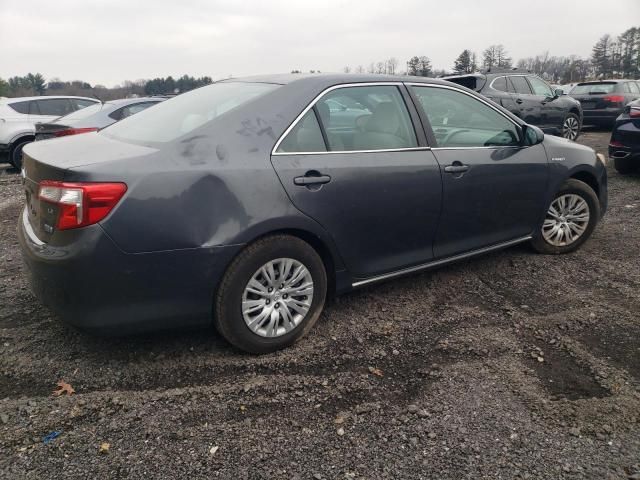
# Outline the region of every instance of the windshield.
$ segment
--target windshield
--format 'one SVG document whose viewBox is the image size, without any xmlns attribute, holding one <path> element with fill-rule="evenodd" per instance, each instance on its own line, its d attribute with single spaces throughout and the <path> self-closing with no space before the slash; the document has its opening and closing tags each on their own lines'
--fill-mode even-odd
<svg viewBox="0 0 640 480">
<path fill-rule="evenodd" d="M 229 111 L 253 99 L 279 87 L 280 85 L 257 83 L 225 82 L 211 85 L 188 92 L 166 101 L 116 123 L 102 131 L 105 135 L 119 140 L 145 144 L 151 144 L 168 142 L 182 136 Z"/>
<path fill-rule="evenodd" d="M 103 107 L 103 103 L 97 103 L 71 113 L 59 118 L 66 120 L 77 120 L 86 118 L 100 111 Z"/>
<path fill-rule="evenodd" d="M 584 84 L 578 85 L 572 89 L 570 93 L 573 95 L 576 94 L 605 94 L 613 92 L 617 83 L 599 83 Z"/>
</svg>

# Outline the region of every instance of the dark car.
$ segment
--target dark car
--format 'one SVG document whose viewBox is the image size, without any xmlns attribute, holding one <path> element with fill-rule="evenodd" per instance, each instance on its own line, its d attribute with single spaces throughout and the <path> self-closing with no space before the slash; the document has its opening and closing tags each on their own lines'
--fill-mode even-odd
<svg viewBox="0 0 640 480">
<path fill-rule="evenodd" d="M 481 73 L 444 77 L 446 80 L 459 84 L 476 91 L 500 105 L 529 124 L 538 126 L 545 132 L 555 135 L 559 135 L 570 140 L 576 140 L 580 133 L 583 120 L 583 114 L 579 102 L 569 97 L 560 89 L 553 90 L 546 82 L 536 75 L 516 69 L 517 70 L 494 70 Z"/>
<path fill-rule="evenodd" d="M 450 82 L 398 76 L 358 75 L 284 75 L 225 80 L 176 97 L 97 132 L 33 143 L 24 150 L 26 206 L 19 222 L 19 239 L 35 293 L 65 320 L 84 329 L 110 333 L 212 323 L 233 345 L 251 352 L 268 352 L 291 344 L 308 332 L 319 316 L 327 296 L 528 241 L 537 251 L 554 254 L 573 251 L 588 239 L 608 204 L 605 160 L 589 148 L 544 134 L 480 95 Z M 366 115 L 352 116 L 352 125 L 334 127 L 330 100 L 348 96 Z"/>
<path fill-rule="evenodd" d="M 166 99 L 162 97 L 143 97 L 117 100 L 100 103 L 58 118 L 48 123 L 36 124 L 36 141 L 52 138 L 96 131 L 157 104 Z"/>
<path fill-rule="evenodd" d="M 577 84 L 568 94 L 580 102 L 584 113 L 584 125 L 610 126 L 614 123 L 615 119 L 621 114 L 625 106 L 630 102 L 640 98 L 640 81 L 626 80 L 601 80 L 603 81 L 585 82 Z"/>
<path fill-rule="evenodd" d="M 625 107 L 622 114 L 616 119 L 609 146 L 609 155 L 614 161 L 614 166 L 619 173 L 624 174 L 636 172 L 640 171 L 640 100 L 636 100 Z"/>
</svg>

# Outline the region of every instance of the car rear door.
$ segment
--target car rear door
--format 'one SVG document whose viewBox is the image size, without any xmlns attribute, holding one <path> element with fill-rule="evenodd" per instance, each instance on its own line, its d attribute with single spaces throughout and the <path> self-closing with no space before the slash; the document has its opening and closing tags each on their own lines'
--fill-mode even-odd
<svg viewBox="0 0 640 480">
<path fill-rule="evenodd" d="M 541 126 L 542 122 L 541 111 L 541 105 L 540 100 L 534 96 L 530 86 L 524 75 L 513 75 L 507 77 L 514 92 L 515 100 L 520 112 L 515 114 L 526 122 L 534 125 Z"/>
<path fill-rule="evenodd" d="M 433 257 L 432 244 L 441 205 L 441 177 L 437 161 L 428 147 L 415 110 L 402 83 L 385 83 L 332 86 L 314 105 L 310 104 L 276 144 L 272 157 L 273 165 L 294 206 L 322 225 L 333 238 L 351 274 L 359 279 L 428 261 Z M 352 115 L 349 123 L 343 114 L 334 115 L 329 107 L 338 97 L 343 105 L 346 97 L 363 111 L 360 115 Z"/>
<path fill-rule="evenodd" d="M 410 86 L 425 119 L 424 123 L 434 132 L 437 145 L 431 149 L 442 169 L 443 194 L 442 211 L 434 243 L 434 258 L 444 258 L 503 243 L 520 240 L 529 236 L 544 214 L 548 176 L 548 164 L 543 145 L 524 146 L 520 140 L 521 129 L 507 116 L 487 102 L 462 90 L 440 85 L 414 85 Z"/>
</svg>

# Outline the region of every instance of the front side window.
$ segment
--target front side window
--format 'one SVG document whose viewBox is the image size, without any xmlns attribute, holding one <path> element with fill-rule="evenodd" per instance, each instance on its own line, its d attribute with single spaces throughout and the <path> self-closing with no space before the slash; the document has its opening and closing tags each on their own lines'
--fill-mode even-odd
<svg viewBox="0 0 640 480">
<path fill-rule="evenodd" d="M 514 123 L 500 113 L 479 100 L 465 93 L 450 89 L 434 87 L 423 87 L 413 86 L 412 89 L 426 114 L 433 130 L 439 147 L 459 148 L 464 147 L 493 147 L 518 146 L 520 142 L 518 129 Z"/>
<path fill-rule="evenodd" d="M 46 100 L 38 100 L 37 102 L 40 113 L 40 115 L 55 116 L 61 116 L 66 115 L 70 113 L 75 110 L 68 99 L 48 99 Z"/>
<path fill-rule="evenodd" d="M 326 133 L 329 151 L 337 151 L 386 150 L 418 147 L 417 140 L 408 111 L 398 87 L 387 85 L 379 86 L 361 86 L 340 88 L 329 92 L 320 99 L 315 106 Z"/>
<path fill-rule="evenodd" d="M 310 109 L 286 136 L 280 144 L 275 152 L 286 153 L 325 152 L 326 148 L 321 129 L 318 122 L 314 109 Z"/>
<path fill-rule="evenodd" d="M 29 104 L 32 102 L 26 101 L 20 101 L 22 102 L 17 102 L 9 104 L 10 107 L 15 111 L 22 114 L 29 114 Z"/>
<path fill-rule="evenodd" d="M 165 101 L 151 109 L 146 109 L 138 114 L 133 115 L 102 130 L 102 134 L 123 141 L 147 145 L 151 145 L 168 142 L 180 137 L 211 121 L 235 108 L 281 87 L 275 84 L 238 82 L 229 81 L 217 83 L 196 89 Z"/>
<path fill-rule="evenodd" d="M 532 93 L 530 86 L 525 77 L 521 76 L 512 76 L 508 78 L 511 80 L 511 81 L 516 93 L 521 94 L 526 94 L 531 95 Z"/>
<path fill-rule="evenodd" d="M 545 82 L 538 78 L 531 75 L 528 79 L 533 91 L 535 95 L 538 95 L 548 97 L 552 97 L 553 95 L 551 89 Z"/>
</svg>

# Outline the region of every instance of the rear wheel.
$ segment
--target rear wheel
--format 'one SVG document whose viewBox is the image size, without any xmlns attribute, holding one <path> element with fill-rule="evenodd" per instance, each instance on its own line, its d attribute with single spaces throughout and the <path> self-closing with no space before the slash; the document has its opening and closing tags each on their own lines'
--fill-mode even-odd
<svg viewBox="0 0 640 480">
<path fill-rule="evenodd" d="M 569 179 L 556 194 L 548 207 L 543 225 L 531 241 L 532 245 L 538 252 L 548 254 L 559 254 L 571 252 L 580 247 L 589 237 L 593 231 L 600 217 L 600 207 L 598 197 L 590 186 L 585 183 L 575 179 Z"/>
<path fill-rule="evenodd" d="M 562 136 L 567 139 L 574 141 L 577 139 L 580 134 L 580 123 L 579 118 L 576 114 L 570 113 L 565 117 L 562 126 Z"/>
<path fill-rule="evenodd" d="M 640 170 L 640 163 L 638 160 L 634 160 L 627 158 L 623 159 L 614 159 L 614 166 L 617 172 L 621 174 L 626 174 L 633 173 Z"/>
<path fill-rule="evenodd" d="M 9 158 L 10 163 L 16 168 L 20 170 L 22 166 L 22 151 L 25 146 L 34 140 L 21 140 L 13 146 L 10 153 Z"/>
<path fill-rule="evenodd" d="M 324 306 L 327 287 L 326 273 L 322 259 L 311 246 L 299 238 L 287 235 L 276 235 L 259 240 L 245 249 L 231 264 L 224 276 L 215 298 L 214 324 L 223 337 L 235 346 L 250 353 L 267 353 L 289 346 L 304 336 L 316 322 Z"/>
</svg>

